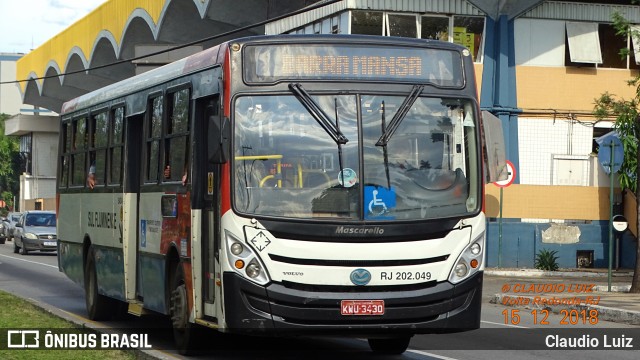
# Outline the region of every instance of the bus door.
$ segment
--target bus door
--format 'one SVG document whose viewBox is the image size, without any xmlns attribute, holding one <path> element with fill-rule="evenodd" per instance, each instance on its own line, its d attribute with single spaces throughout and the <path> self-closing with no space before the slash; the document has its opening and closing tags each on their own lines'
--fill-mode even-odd
<svg viewBox="0 0 640 360">
<path fill-rule="evenodd" d="M 138 278 L 139 272 L 138 245 L 139 221 L 138 217 L 139 209 L 140 191 L 141 177 L 140 179 L 142 156 L 142 139 L 144 119 L 144 114 L 132 116 L 127 118 L 126 127 L 124 178 L 123 215 L 123 249 L 125 260 L 125 287 L 126 299 L 131 304 L 138 304 L 139 284 L 140 282 Z M 137 310 L 133 309 L 130 304 L 130 312 L 139 315 Z M 141 307 L 133 307 L 138 308 L 141 312 Z"/>
<path fill-rule="evenodd" d="M 194 134 L 196 151 L 193 152 L 194 158 L 193 181 L 192 205 L 193 209 L 202 209 L 201 238 L 202 278 L 201 286 L 204 316 L 213 320 L 217 319 L 216 304 L 216 281 L 219 281 L 219 272 L 218 254 L 220 247 L 220 196 L 219 185 L 222 165 L 210 157 L 217 155 L 212 152 L 212 138 L 218 138 L 220 119 L 220 111 L 219 94 L 196 100 Z"/>
</svg>

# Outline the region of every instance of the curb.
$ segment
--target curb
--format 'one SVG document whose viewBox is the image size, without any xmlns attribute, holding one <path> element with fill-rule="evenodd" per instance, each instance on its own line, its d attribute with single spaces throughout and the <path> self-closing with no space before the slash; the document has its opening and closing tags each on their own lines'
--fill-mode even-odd
<svg viewBox="0 0 640 360">
<path fill-rule="evenodd" d="M 81 318 L 75 315 L 59 309 L 45 303 L 43 303 L 31 298 L 25 298 L 12 294 L 24 300 L 48 313 L 71 323 L 81 328 L 86 328 L 91 329 L 99 333 L 103 333 L 106 330 L 110 330 L 110 328 L 103 326 L 98 326 L 89 320 Z M 159 350 L 131 348 L 133 349 L 121 349 L 121 351 L 134 353 L 136 359 L 149 360 L 153 360 L 157 359 L 164 360 L 174 360 L 178 358 Z"/>
<path fill-rule="evenodd" d="M 598 319 L 612 322 L 623 323 L 633 325 L 640 325 L 640 311 L 625 310 L 598 305 L 580 304 L 567 305 L 563 304 L 554 305 L 556 304 L 534 305 L 533 302 L 534 297 L 521 296 L 517 296 L 517 298 L 524 299 L 528 299 L 531 305 L 507 304 L 503 304 L 503 300 L 504 296 L 515 297 L 503 294 L 495 294 L 490 298 L 489 303 L 506 306 L 540 310 L 545 309 L 557 314 L 564 310 L 587 310 L 585 311 L 594 310 L 598 311 Z"/>
<path fill-rule="evenodd" d="M 514 277 L 556 277 L 579 278 L 608 278 L 608 272 L 588 272 L 566 271 L 546 271 L 534 269 L 504 270 L 485 269 L 484 271 L 485 275 L 491 276 Z M 612 277 L 621 277 L 632 276 L 633 272 L 618 272 L 612 273 Z"/>
</svg>

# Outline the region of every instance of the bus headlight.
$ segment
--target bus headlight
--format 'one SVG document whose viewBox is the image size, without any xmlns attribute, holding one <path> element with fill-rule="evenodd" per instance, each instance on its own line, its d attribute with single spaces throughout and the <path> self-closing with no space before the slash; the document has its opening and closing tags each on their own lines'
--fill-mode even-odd
<svg viewBox="0 0 640 360">
<path fill-rule="evenodd" d="M 243 246 L 242 244 L 238 242 L 234 242 L 231 246 L 230 249 L 232 254 L 237 256 L 238 255 L 239 255 L 244 251 Z"/>
<path fill-rule="evenodd" d="M 247 276 L 253 279 L 257 278 L 261 273 L 261 267 L 254 258 L 250 264 L 246 267 L 246 272 Z"/>
<path fill-rule="evenodd" d="M 228 231 L 225 232 L 226 248 L 226 253 L 229 264 L 234 271 L 245 278 L 262 285 L 266 285 L 270 280 L 268 275 L 257 254 L 253 251 L 251 247 L 247 246 L 239 239 Z"/>
<path fill-rule="evenodd" d="M 485 242 L 485 233 L 474 240 L 462 253 L 454 265 L 449 277 L 449 281 L 454 284 L 458 283 L 469 277 L 479 271 L 483 269 L 484 248 Z"/>
</svg>

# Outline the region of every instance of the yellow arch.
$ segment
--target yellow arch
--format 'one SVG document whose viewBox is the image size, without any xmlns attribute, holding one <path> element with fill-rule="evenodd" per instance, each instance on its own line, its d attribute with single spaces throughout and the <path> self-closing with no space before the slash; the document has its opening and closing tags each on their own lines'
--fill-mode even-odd
<svg viewBox="0 0 640 360">
<path fill-rule="evenodd" d="M 28 79 L 30 73 L 34 73 L 39 77 L 43 76 L 49 63 L 53 60 L 59 67 L 61 72 L 65 71 L 66 61 L 73 47 L 79 48 L 82 52 L 85 59 L 90 60 L 91 51 L 97 38 L 102 31 L 110 32 L 114 37 L 119 49 L 125 26 L 131 14 L 137 9 L 146 11 L 151 17 L 156 27 L 160 18 L 162 11 L 170 0 L 159 1 L 155 0 L 109 0 L 95 10 L 17 61 L 16 75 L 18 80 Z M 24 93 L 27 82 L 20 82 L 20 89 Z"/>
</svg>

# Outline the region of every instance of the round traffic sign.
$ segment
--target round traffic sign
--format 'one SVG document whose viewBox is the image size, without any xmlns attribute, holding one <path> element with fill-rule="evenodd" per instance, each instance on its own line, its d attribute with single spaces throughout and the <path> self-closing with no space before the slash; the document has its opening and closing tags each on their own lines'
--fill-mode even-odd
<svg viewBox="0 0 640 360">
<path fill-rule="evenodd" d="M 495 185 L 499 187 L 507 187 L 513 183 L 515 179 L 516 172 L 515 167 L 509 160 L 506 160 L 507 173 L 508 175 L 507 179 L 494 182 L 494 186 Z"/>
</svg>

